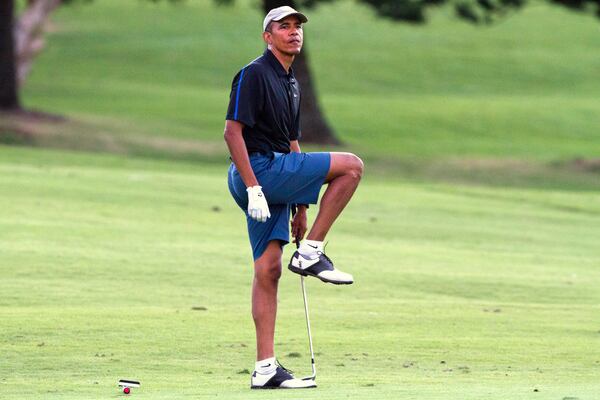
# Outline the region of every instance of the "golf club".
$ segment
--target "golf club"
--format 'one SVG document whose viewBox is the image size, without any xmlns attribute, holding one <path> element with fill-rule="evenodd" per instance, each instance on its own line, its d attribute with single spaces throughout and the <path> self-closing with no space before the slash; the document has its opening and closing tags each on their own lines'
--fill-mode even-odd
<svg viewBox="0 0 600 400">
<path fill-rule="evenodd" d="M 301 287 L 303 297 L 305 316 L 308 334 L 309 346 L 311 358 L 311 364 L 312 374 L 309 376 L 301 378 L 303 380 L 316 380 L 316 368 L 313 347 L 309 316 L 307 298 L 305 285 L 304 281 L 305 277 L 301 275 L 300 277 Z M 296 205 L 292 205 L 292 217 L 294 217 L 296 213 L 297 209 Z M 300 245 L 300 240 L 296 237 L 295 240 L 296 248 L 298 249 Z"/>
</svg>

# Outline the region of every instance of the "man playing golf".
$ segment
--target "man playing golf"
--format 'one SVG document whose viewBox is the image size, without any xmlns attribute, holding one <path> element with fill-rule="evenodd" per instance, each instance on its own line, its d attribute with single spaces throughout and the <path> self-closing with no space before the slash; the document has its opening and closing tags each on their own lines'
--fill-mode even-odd
<svg viewBox="0 0 600 400">
<path fill-rule="evenodd" d="M 248 231 L 254 259 L 254 277 L 252 295 L 252 312 L 256 330 L 257 346 L 257 363 L 251 381 L 251 388 L 301 388 L 316 387 L 314 380 L 298 380 L 277 363 L 274 353 L 274 337 L 277 303 L 278 281 L 281 275 L 283 246 L 289 242 L 288 222 L 292 205 L 297 205 L 297 212 L 290 223 L 295 240 L 302 240 L 307 230 L 307 204 L 316 204 L 322 184 L 328 185 L 320 203 L 318 214 L 310 231 L 290 260 L 288 269 L 303 276 L 313 276 L 325 282 L 336 284 L 352 284 L 354 277 L 335 268 L 332 261 L 324 254 L 323 242 L 329 230 L 354 193 L 362 176 L 363 163 L 356 155 L 347 153 L 301 153 L 298 141 L 300 137 L 299 115 L 300 103 L 300 90 L 291 68 L 295 56 L 300 53 L 303 42 L 303 23 L 307 22 L 306 16 L 287 6 L 272 9 L 263 20 L 263 39 L 267 45 L 266 51 L 240 71 L 233 80 L 224 134 L 233 161 L 229 169 L 228 184 L 233 198 L 246 214 Z"/>
</svg>

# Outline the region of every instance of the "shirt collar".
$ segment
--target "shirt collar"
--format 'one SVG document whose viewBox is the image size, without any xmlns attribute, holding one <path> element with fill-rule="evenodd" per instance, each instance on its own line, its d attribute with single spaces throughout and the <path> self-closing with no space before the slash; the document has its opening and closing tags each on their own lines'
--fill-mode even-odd
<svg viewBox="0 0 600 400">
<path fill-rule="evenodd" d="M 293 77 L 293 71 L 291 67 L 290 66 L 289 73 L 290 74 L 286 73 L 286 72 L 284 68 L 279 61 L 272 52 L 268 49 L 266 49 L 264 53 L 264 55 L 272 67 L 274 68 L 278 75 L 286 77 Z"/>
</svg>

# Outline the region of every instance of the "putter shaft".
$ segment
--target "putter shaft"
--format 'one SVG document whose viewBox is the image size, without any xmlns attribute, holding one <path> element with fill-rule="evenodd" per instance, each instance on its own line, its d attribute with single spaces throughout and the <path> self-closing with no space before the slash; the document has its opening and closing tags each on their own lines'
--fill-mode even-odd
<svg viewBox="0 0 600 400">
<path fill-rule="evenodd" d="M 307 328 L 309 343 L 309 347 L 311 358 L 311 363 L 312 375 L 302 379 L 306 380 L 311 379 L 316 379 L 316 369 L 314 355 L 312 339 L 308 309 L 308 303 L 306 294 L 306 290 L 304 280 L 304 276 L 301 276 L 301 285 L 304 303 L 305 312 L 305 316 Z"/>
<path fill-rule="evenodd" d="M 305 285 L 304 280 L 304 276 L 300 276 L 302 294 L 303 298 L 305 312 L 305 316 L 307 328 L 309 343 L 309 347 L 311 358 L 311 365 L 312 375 L 302 378 L 302 380 L 314 380 L 316 377 L 316 368 L 313 347 L 309 316 L 308 308 L 308 304 Z M 291 208 L 292 218 L 297 213 L 297 208 L 294 203 Z M 299 238 L 295 238 L 296 249 L 300 248 L 300 243 L 298 239 Z"/>
</svg>

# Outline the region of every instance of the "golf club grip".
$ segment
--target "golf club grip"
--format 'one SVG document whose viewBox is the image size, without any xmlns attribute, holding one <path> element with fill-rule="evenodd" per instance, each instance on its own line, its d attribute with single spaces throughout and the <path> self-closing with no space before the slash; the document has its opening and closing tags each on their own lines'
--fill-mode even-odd
<svg viewBox="0 0 600 400">
<path fill-rule="evenodd" d="M 292 204 L 291 206 L 291 210 L 292 218 L 296 215 L 297 211 L 297 206 L 296 204 Z M 300 244 L 298 239 L 296 237 L 294 241 L 296 245 L 296 248 L 299 248 Z"/>
</svg>

